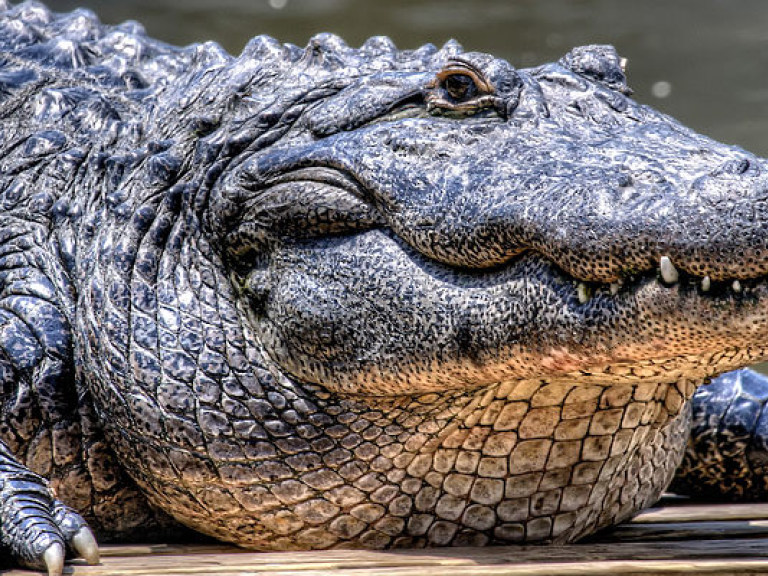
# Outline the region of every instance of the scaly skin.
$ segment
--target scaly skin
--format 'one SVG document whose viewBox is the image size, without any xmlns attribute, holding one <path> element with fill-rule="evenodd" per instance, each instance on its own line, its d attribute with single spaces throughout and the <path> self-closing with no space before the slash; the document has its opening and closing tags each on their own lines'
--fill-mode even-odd
<svg viewBox="0 0 768 576">
<path fill-rule="evenodd" d="M 668 485 L 684 451 L 695 387 L 715 375 L 766 357 L 768 326 L 768 213 L 768 165 L 741 149 L 716 143 L 631 100 L 618 56 L 611 47 L 576 48 L 559 62 L 524 71 L 485 54 L 463 53 L 457 44 L 399 52 L 386 38 L 373 38 L 357 51 L 329 34 L 315 37 L 305 50 L 256 37 L 236 59 L 212 44 L 179 49 L 148 39 L 136 24 L 105 28 L 87 11 L 56 17 L 37 4 L 23 4 L 0 15 L 0 334 L 0 536 L 16 559 L 60 573 L 65 545 L 94 562 L 98 558 L 85 521 L 104 539 L 161 537 L 174 522 L 257 550 L 571 541 L 628 517 L 653 502 Z"/>
</svg>

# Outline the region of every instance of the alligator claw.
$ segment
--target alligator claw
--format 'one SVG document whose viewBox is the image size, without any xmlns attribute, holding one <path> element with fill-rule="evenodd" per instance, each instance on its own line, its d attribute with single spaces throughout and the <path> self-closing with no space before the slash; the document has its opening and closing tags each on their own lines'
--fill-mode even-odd
<svg viewBox="0 0 768 576">
<path fill-rule="evenodd" d="M 59 576 L 63 573 L 65 557 L 68 550 L 82 557 L 90 564 L 99 563 L 99 550 L 93 534 L 80 514 L 55 498 L 47 482 L 41 477 L 26 469 L 3 450 L 3 446 L 0 442 L 0 544 L 4 550 L 8 549 L 13 557 L 22 565 L 29 568 L 47 571 L 48 576 Z"/>
<path fill-rule="evenodd" d="M 100 555 L 96 539 L 91 531 L 87 526 L 83 526 L 72 538 L 70 543 L 72 547 L 78 555 L 85 559 L 88 564 L 93 565 L 98 564 L 100 560 Z"/>
<path fill-rule="evenodd" d="M 48 576 L 62 576 L 64 565 L 64 547 L 58 543 L 54 543 L 47 548 L 43 555 L 43 561 L 48 574 Z"/>
</svg>

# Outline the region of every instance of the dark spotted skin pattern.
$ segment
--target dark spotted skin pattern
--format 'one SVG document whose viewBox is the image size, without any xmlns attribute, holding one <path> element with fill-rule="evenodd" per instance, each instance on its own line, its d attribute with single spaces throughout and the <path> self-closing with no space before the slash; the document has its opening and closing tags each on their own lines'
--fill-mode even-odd
<svg viewBox="0 0 768 576">
<path fill-rule="evenodd" d="M 626 518 L 654 501 L 668 485 L 685 450 L 693 393 L 706 380 L 765 357 L 768 332 L 768 164 L 743 150 L 715 142 L 632 100 L 616 50 L 601 45 L 575 49 L 558 62 L 523 71 L 487 54 L 465 53 L 456 43 L 399 52 L 387 38 L 374 38 L 354 50 L 332 35 L 318 35 L 303 49 L 258 36 L 235 58 L 213 44 L 176 48 L 149 39 L 135 22 L 107 28 L 86 10 L 56 16 L 37 3 L 0 6 L 0 457 L 0 538 L 13 557 L 31 566 L 54 565 L 46 553 L 68 544 L 81 553 L 86 521 L 102 540 L 163 537 L 178 524 L 255 549 L 421 546 L 571 541 Z M 728 404 L 721 430 L 751 418 L 742 436 L 753 472 L 762 464 L 762 388 Z M 722 379 L 700 397 L 716 410 L 736 379 L 758 381 L 748 372 Z M 715 451 L 698 407 L 694 408 L 695 440 L 708 458 Z M 688 453 L 687 469 L 706 467 Z"/>
</svg>

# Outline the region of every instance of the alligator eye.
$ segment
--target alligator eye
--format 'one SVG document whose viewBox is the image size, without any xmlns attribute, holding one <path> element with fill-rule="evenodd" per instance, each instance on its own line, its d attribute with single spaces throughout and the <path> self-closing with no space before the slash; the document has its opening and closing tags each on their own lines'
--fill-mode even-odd
<svg viewBox="0 0 768 576">
<path fill-rule="evenodd" d="M 478 88 L 473 78 L 467 74 L 455 73 L 443 78 L 442 86 L 451 98 L 458 101 L 464 100 L 475 97 L 478 92 Z"/>
<path fill-rule="evenodd" d="M 496 95 L 494 87 L 484 76 L 480 70 L 468 62 L 460 61 L 449 61 L 445 68 L 437 73 L 436 77 L 427 86 L 428 91 L 425 97 L 428 110 L 434 114 L 445 114 L 459 116 L 465 116 L 473 114 L 490 107 L 495 107 L 499 100 Z"/>
</svg>

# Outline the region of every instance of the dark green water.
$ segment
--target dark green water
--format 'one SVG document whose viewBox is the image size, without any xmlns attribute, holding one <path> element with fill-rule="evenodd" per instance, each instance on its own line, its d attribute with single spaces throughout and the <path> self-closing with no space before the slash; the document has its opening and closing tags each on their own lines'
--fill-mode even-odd
<svg viewBox="0 0 768 576">
<path fill-rule="evenodd" d="M 179 45 L 213 39 L 235 54 L 250 37 L 266 32 L 282 41 L 303 45 L 314 32 L 327 31 L 339 34 L 355 46 L 371 35 L 386 34 L 402 48 L 415 47 L 426 42 L 441 44 L 450 37 L 458 40 L 468 49 L 492 52 L 521 67 L 556 59 L 574 45 L 592 43 L 613 43 L 629 61 L 628 75 L 637 98 L 669 113 L 699 131 L 726 142 L 737 144 L 768 157 L 768 48 L 768 1 L 764 0 L 396 0 L 379 1 L 329 0 L 60 0 L 47 2 L 52 9 L 63 11 L 82 6 L 94 10 L 104 22 L 115 23 L 131 18 L 143 23 L 151 35 Z M 664 88 L 668 82 L 669 96 L 654 96 L 653 87 Z"/>
</svg>

